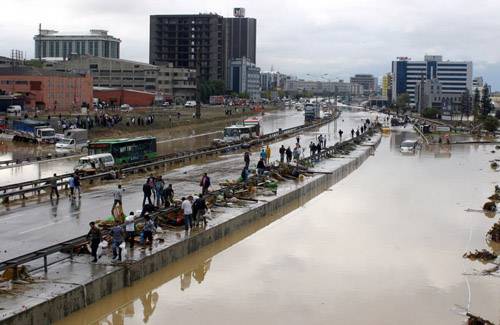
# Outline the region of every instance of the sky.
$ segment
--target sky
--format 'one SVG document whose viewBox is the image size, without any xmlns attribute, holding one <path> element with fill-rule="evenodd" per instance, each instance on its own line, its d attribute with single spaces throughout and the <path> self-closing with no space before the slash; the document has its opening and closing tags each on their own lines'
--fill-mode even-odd
<svg viewBox="0 0 500 325">
<path fill-rule="evenodd" d="M 473 62 L 473 76 L 481 76 L 496 90 L 500 90 L 500 43 L 496 41 L 496 34 L 500 26 L 500 1 L 496 0 L 327 0 L 243 0 L 239 1 L 221 0 L 52 0 L 3 0 L 0 15 L 0 55 L 9 56 L 12 48 L 24 51 L 29 59 L 35 54 L 33 36 L 37 33 L 38 23 L 42 23 L 42 28 L 58 30 L 62 32 L 96 29 L 106 29 L 112 35 L 121 39 L 121 58 L 147 62 L 149 57 L 149 14 L 171 14 L 216 13 L 230 18 L 234 7 L 246 7 L 246 16 L 257 18 L 257 65 L 264 71 L 274 70 L 308 79 L 327 79 L 333 80 L 340 79 L 347 80 L 356 73 L 371 73 L 378 77 L 391 70 L 391 61 L 400 56 L 406 56 L 416 60 L 422 60 L 425 54 L 441 54 L 445 60 L 464 60 Z"/>
</svg>

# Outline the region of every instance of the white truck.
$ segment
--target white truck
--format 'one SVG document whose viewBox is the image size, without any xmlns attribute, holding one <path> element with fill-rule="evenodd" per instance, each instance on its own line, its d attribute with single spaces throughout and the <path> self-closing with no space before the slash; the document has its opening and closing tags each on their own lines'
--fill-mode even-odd
<svg viewBox="0 0 500 325">
<path fill-rule="evenodd" d="M 69 129 L 65 131 L 63 139 L 56 143 L 56 150 L 67 151 L 82 151 L 86 148 L 88 148 L 88 131 L 85 129 L 81 129 L 75 128 L 77 129 Z"/>
</svg>

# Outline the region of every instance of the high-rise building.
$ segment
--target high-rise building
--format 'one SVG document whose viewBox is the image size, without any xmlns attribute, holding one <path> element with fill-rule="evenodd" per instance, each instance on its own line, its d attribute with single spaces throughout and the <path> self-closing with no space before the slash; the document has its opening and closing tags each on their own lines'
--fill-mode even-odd
<svg viewBox="0 0 500 325">
<path fill-rule="evenodd" d="M 393 78 L 391 73 L 388 73 L 383 76 L 382 80 L 381 95 L 385 97 L 390 100 L 392 97 L 392 84 Z"/>
<path fill-rule="evenodd" d="M 363 86 L 364 91 L 366 96 L 372 93 L 375 93 L 377 89 L 377 78 L 370 74 L 356 74 L 355 76 L 350 78 L 350 83 L 355 83 Z"/>
<path fill-rule="evenodd" d="M 225 80 L 226 67 L 225 48 L 225 39 L 224 18 L 216 14 L 193 14 L 189 15 L 150 15 L 150 40 L 149 63 L 155 65 L 164 65 L 172 62 L 174 67 L 179 68 L 199 69 L 199 76 L 201 80 Z"/>
<path fill-rule="evenodd" d="M 255 18 L 246 18 L 244 8 L 234 8 L 234 17 L 230 18 L 224 18 L 225 23 L 227 47 L 227 52 L 226 56 L 229 61 L 245 57 L 252 63 L 256 64 L 256 27 L 257 23 Z"/>
<path fill-rule="evenodd" d="M 68 58 L 71 54 L 90 55 L 99 57 L 114 58 L 120 58 L 120 44 L 121 40 L 112 36 L 105 30 L 101 30 L 93 29 L 87 34 L 60 33 L 57 31 L 52 30 L 40 29 L 38 34 L 34 36 L 35 44 L 35 57 L 39 59 L 50 58 Z"/>
<path fill-rule="evenodd" d="M 229 64 L 228 79 L 228 83 L 227 88 L 231 90 L 236 93 L 245 93 L 249 95 L 250 99 L 255 100 L 260 100 L 260 68 L 256 67 L 251 61 L 246 58 L 231 60 Z"/>
<path fill-rule="evenodd" d="M 456 98 L 466 90 L 472 91 L 472 62 L 466 61 L 443 61 L 441 56 L 425 56 L 424 61 L 413 61 L 409 58 L 405 57 L 401 57 L 396 61 L 392 62 L 393 85 L 392 100 L 395 101 L 400 94 L 409 93 L 411 103 L 415 104 L 415 89 L 417 82 L 423 79 L 437 79 L 441 85 L 441 94 Z"/>
</svg>

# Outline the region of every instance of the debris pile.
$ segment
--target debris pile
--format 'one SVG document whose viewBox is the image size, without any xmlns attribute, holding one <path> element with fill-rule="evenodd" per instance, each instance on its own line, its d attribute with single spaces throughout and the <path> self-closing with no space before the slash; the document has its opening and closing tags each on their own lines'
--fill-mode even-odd
<svg viewBox="0 0 500 325">
<path fill-rule="evenodd" d="M 466 316 L 468 317 L 467 324 L 470 325 L 495 325 L 495 324 L 478 316 L 476 316 L 470 313 L 467 313 Z"/>
<path fill-rule="evenodd" d="M 493 226 L 488 232 L 487 234 L 491 237 L 491 240 L 495 242 L 500 243 L 500 222 L 498 222 L 493 225 Z"/>
<path fill-rule="evenodd" d="M 483 210 L 488 211 L 496 211 L 497 208 L 495 202 L 489 201 L 487 202 L 483 205 Z"/>
<path fill-rule="evenodd" d="M 464 254 L 463 257 L 472 260 L 478 260 L 486 262 L 494 260 L 497 258 L 497 255 L 488 251 L 484 249 L 480 251 L 476 250 L 473 254 L 473 252 L 469 252 Z"/>
</svg>

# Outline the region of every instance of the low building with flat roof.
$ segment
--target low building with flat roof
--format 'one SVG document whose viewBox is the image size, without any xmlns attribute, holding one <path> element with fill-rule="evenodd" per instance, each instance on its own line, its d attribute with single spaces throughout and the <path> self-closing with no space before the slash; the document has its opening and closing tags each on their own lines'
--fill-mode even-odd
<svg viewBox="0 0 500 325">
<path fill-rule="evenodd" d="M 25 100 L 24 102 L 25 108 L 49 109 L 55 111 L 59 111 L 63 110 L 67 111 L 79 109 L 84 104 L 92 104 L 92 79 L 89 73 L 72 73 L 55 71 L 27 66 L 15 66 L 13 67 L 0 67 L 0 89 L 7 94 L 12 95 L 18 94 L 24 96 Z"/>
</svg>

